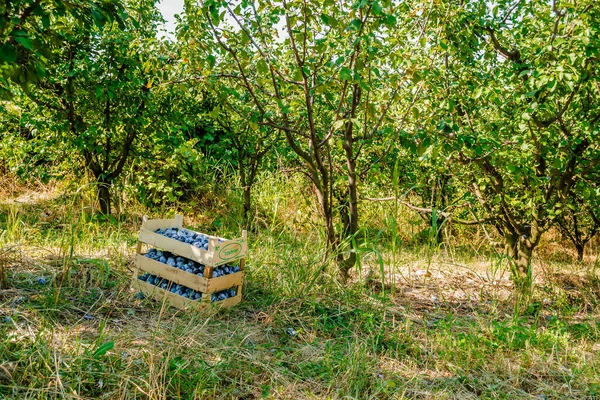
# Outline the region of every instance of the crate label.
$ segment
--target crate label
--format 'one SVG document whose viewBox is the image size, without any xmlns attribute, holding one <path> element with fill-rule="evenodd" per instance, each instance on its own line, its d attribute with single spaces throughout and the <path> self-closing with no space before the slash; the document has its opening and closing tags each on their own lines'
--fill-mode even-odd
<svg viewBox="0 0 600 400">
<path fill-rule="evenodd" d="M 232 243 L 228 243 L 226 244 L 218 250 L 218 255 L 221 260 L 228 260 L 234 258 L 240 254 L 242 250 L 242 245 L 239 243 L 234 242 Z"/>
</svg>

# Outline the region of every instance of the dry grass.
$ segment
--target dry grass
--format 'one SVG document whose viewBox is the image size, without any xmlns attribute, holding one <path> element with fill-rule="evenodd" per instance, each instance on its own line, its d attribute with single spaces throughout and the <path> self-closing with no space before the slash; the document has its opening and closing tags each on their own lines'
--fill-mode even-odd
<svg viewBox="0 0 600 400">
<path fill-rule="evenodd" d="M 7 287 L 0 290 L 0 397 L 10 399 L 45 398 L 104 399 L 282 399 L 403 398 L 426 399 L 513 398 L 582 398 L 599 395 L 600 281 L 593 263 L 577 265 L 544 258 L 542 251 L 536 262 L 536 290 L 532 307 L 521 317 L 512 314 L 511 284 L 503 260 L 475 240 L 463 251 L 445 247 L 425 248 L 406 243 L 393 247 L 380 245 L 385 279 L 382 286 L 380 265 L 372 253 L 363 256 L 363 268 L 345 288 L 334 279 L 334 267 L 320 264 L 319 246 L 301 202 L 271 204 L 262 214 L 264 228 L 254 234 L 244 301 L 232 310 L 185 313 L 148 300 L 137 300 L 129 288 L 130 264 L 141 211 L 124 215 L 120 221 L 104 221 L 89 214 L 88 199 L 49 195 L 30 203 L 1 201 L 0 248 L 10 250 L 2 260 L 7 272 Z M 204 210 L 189 224 L 215 230 L 210 215 L 226 216 Z M 222 229 L 238 230 L 236 220 Z M 45 210 L 51 211 L 52 220 L 39 215 Z M 295 218 L 298 225 L 288 227 L 285 221 Z M 39 284 L 40 276 L 49 283 Z"/>
</svg>

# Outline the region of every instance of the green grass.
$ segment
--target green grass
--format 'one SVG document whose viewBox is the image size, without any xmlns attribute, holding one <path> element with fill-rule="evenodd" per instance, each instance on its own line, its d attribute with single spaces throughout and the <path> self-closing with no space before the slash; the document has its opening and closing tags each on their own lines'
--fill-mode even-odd
<svg viewBox="0 0 600 400">
<path fill-rule="evenodd" d="M 311 204 L 276 191 L 282 185 L 267 181 L 259 192 L 243 303 L 227 311 L 182 312 L 153 301 L 136 299 L 129 288 L 130 270 L 137 231 L 144 210 L 133 208 L 116 219 L 107 220 L 92 215 L 85 195 L 50 198 L 28 204 L 0 203 L 0 263 L 7 271 L 8 287 L 0 290 L 0 399 L 84 398 L 89 399 L 294 399 L 481 398 L 498 399 L 581 398 L 600 395 L 600 358 L 599 281 L 593 267 L 578 271 L 576 283 L 559 278 L 568 265 L 543 261 L 547 275 L 538 277 L 534 305 L 522 318 L 513 317 L 510 289 L 501 260 L 490 250 L 418 246 L 410 242 L 410 235 L 399 229 L 412 217 L 396 210 L 394 216 L 366 227 L 362 246 L 376 250 L 362 254 L 363 268 L 346 287 L 337 282 L 333 265 L 323 265 L 319 231 L 310 215 Z M 243 224 L 221 207 L 192 213 L 191 225 L 201 230 L 235 236 Z M 375 206 L 364 211 L 369 221 L 382 211 Z M 153 216 L 163 216 L 171 211 L 149 210 Z M 41 286 L 36 280 L 45 276 L 51 283 Z M 221 193 L 225 201 L 233 193 Z"/>
</svg>

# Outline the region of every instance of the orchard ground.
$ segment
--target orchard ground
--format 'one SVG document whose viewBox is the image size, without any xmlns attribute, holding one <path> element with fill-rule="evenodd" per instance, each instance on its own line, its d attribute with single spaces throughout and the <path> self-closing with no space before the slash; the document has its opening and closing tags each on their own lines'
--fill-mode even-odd
<svg viewBox="0 0 600 400">
<path fill-rule="evenodd" d="M 420 218 L 401 208 L 391 213 L 389 205 L 363 204 L 366 229 L 361 247 L 362 271 L 353 270 L 352 282 L 344 286 L 337 281 L 335 266 L 322 263 L 321 229 L 311 213 L 312 204 L 285 191 L 298 186 L 264 178 L 257 192 L 243 302 L 232 309 L 183 312 L 146 299 L 136 299 L 129 286 L 137 233 L 144 213 L 160 218 L 175 213 L 175 209 L 149 210 L 127 201 L 120 207 L 128 212 L 109 219 L 98 217 L 86 190 L 58 187 L 3 185 L 0 204 L 0 264 L 7 278 L 0 293 L 0 397 L 8 399 L 46 398 L 99 399 L 224 399 L 459 398 L 592 398 L 600 395 L 600 289 L 598 243 L 592 243 L 584 263 L 573 264 L 573 251 L 551 232 L 535 258 L 536 286 L 533 305 L 521 316 L 514 315 L 506 261 L 501 251 L 489 245 L 488 232 L 481 229 L 448 231 L 445 244 L 440 245 L 417 239 L 422 228 Z M 185 215 L 184 224 L 199 231 L 233 237 L 243 226 L 232 210 L 236 193 L 227 190 L 205 197 L 200 204 L 179 206 L 177 210 Z"/>
</svg>

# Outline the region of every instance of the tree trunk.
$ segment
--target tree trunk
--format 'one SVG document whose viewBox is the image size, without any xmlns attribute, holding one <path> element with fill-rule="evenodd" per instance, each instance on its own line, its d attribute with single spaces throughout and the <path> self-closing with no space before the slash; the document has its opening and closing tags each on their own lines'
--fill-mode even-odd
<svg viewBox="0 0 600 400">
<path fill-rule="evenodd" d="M 356 167 L 356 163 L 354 151 L 353 122 L 347 122 L 345 127 L 343 147 L 345 151 L 347 170 L 347 200 L 343 198 L 342 207 L 342 212 L 344 213 L 343 222 L 344 240 L 354 236 L 358 231 L 359 224 L 358 219 L 359 215 L 358 210 L 358 195 Z M 338 265 L 341 277 L 344 283 L 348 281 L 350 269 L 354 267 L 357 259 L 355 251 L 352 251 L 346 260 L 341 254 L 338 257 Z M 354 117 L 357 108 L 361 97 L 361 90 L 359 86 L 355 86 L 353 91 L 351 117 Z M 352 250 L 354 250 L 353 241 L 350 245 Z"/>
<path fill-rule="evenodd" d="M 430 232 L 429 236 L 429 240 L 435 242 L 432 244 L 438 244 L 443 243 L 443 232 L 442 228 L 445 221 L 445 217 L 438 215 L 435 221 L 432 215 L 430 213 L 429 220 Z"/>
<path fill-rule="evenodd" d="M 6 270 L 5 266 L 5 262 L 0 258 L 0 289 L 7 289 L 8 287 L 8 282 Z"/>
<path fill-rule="evenodd" d="M 327 242 L 326 247 L 326 251 L 323 258 L 323 262 L 325 263 L 329 250 L 333 251 L 335 254 L 339 248 L 339 241 L 335 231 L 333 220 L 333 213 L 329 199 L 329 191 L 323 191 L 316 185 L 313 186 L 321 209 L 322 217 L 325 229 L 326 238 Z"/>
<path fill-rule="evenodd" d="M 110 185 L 105 182 L 98 182 L 97 191 L 97 195 L 100 207 L 100 210 L 103 215 L 110 215 L 111 211 L 111 206 Z"/>
<path fill-rule="evenodd" d="M 525 235 L 509 234 L 505 238 L 509 260 L 511 264 L 511 276 L 514 284 L 516 297 L 515 302 L 520 303 L 527 304 L 531 296 L 533 282 L 532 269 L 532 256 L 535 245 Z"/>
<path fill-rule="evenodd" d="M 577 253 L 577 260 L 578 262 L 582 262 L 583 260 L 585 245 L 585 243 L 574 243 Z"/>
<path fill-rule="evenodd" d="M 343 194 L 345 198 L 339 199 L 340 205 L 340 214 L 342 225 L 343 241 L 352 237 L 358 232 L 358 200 L 356 178 L 354 160 L 348 159 L 348 190 Z M 337 253 L 337 261 L 338 267 L 342 281 L 346 283 L 349 277 L 349 271 L 355 266 L 357 259 L 356 254 L 353 250 L 345 259 L 342 253 Z M 351 249 L 355 249 L 352 241 L 350 244 Z"/>
<path fill-rule="evenodd" d="M 339 269 L 340 277 L 343 283 L 346 283 L 350 277 L 349 272 L 355 265 L 357 260 L 356 254 L 353 250 L 348 257 L 349 258 L 344 258 L 343 254 L 338 252 L 336 261 Z M 351 228 L 350 227 L 350 222 L 351 218 L 348 207 L 341 211 L 341 213 L 346 214 L 342 216 L 343 228 L 345 232 L 349 232 Z M 353 244 L 350 243 L 351 248 L 354 248 Z M 346 236 L 347 239 L 353 234 Z M 337 246 L 339 249 L 339 240 Z"/>
<path fill-rule="evenodd" d="M 243 215 L 244 221 L 247 221 L 248 219 L 251 207 L 251 187 L 250 185 L 246 185 L 243 189 Z"/>
<path fill-rule="evenodd" d="M 325 205 L 322 206 L 323 216 L 324 221 L 326 230 L 327 240 L 330 247 L 335 253 L 339 248 L 339 241 L 335 231 L 333 220 L 333 213 L 330 207 L 326 205 L 330 202 L 327 201 Z"/>
</svg>

